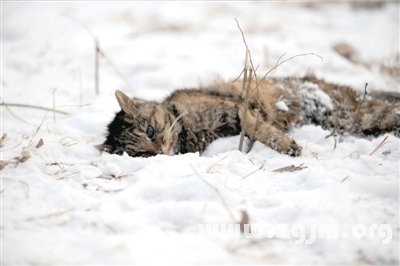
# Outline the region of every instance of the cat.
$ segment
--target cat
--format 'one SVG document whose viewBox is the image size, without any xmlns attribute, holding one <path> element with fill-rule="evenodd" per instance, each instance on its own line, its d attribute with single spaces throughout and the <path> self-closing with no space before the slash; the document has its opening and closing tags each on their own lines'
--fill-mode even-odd
<svg viewBox="0 0 400 266">
<path fill-rule="evenodd" d="M 221 137 L 239 135 L 243 127 L 245 135 L 251 140 L 259 141 L 277 152 L 293 156 L 301 155 L 302 147 L 286 134 L 290 129 L 307 124 L 315 124 L 332 131 L 332 134 L 343 134 L 347 133 L 364 137 L 378 135 L 391 132 L 400 138 L 400 94 L 390 93 L 361 94 L 346 86 L 335 85 L 314 77 L 302 78 L 272 78 L 258 81 L 258 86 L 253 85 L 246 102 L 241 81 L 224 82 L 218 81 L 207 87 L 176 90 L 161 103 L 134 99 L 117 90 L 115 94 L 121 110 L 108 126 L 108 134 L 104 143 L 100 145 L 102 150 L 111 153 L 145 157 L 161 154 L 171 155 L 192 152 L 202 152 L 213 141 Z"/>
</svg>

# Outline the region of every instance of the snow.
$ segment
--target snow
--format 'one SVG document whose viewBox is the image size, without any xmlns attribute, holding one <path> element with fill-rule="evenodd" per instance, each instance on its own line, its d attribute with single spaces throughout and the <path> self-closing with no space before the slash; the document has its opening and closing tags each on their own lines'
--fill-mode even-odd
<svg viewBox="0 0 400 266">
<path fill-rule="evenodd" d="M 333 104 L 330 98 L 326 93 L 321 90 L 317 84 L 310 82 L 306 82 L 302 84 L 301 85 L 298 89 L 299 92 L 304 101 L 308 102 L 310 101 L 314 102 L 314 105 L 318 104 L 319 105 L 330 111 L 334 109 Z M 311 111 L 316 111 L 317 107 L 313 106 L 313 110 L 308 110 Z"/>
<path fill-rule="evenodd" d="M 380 72 L 379 63 L 395 64 L 399 51 L 399 3 L 388 3 L 380 8 L 355 8 L 346 3 L 190 2 L 1 2 L 2 12 L 1 98 L 3 102 L 33 104 L 58 109 L 70 112 L 67 116 L 39 110 L 9 107 L 1 109 L 1 133 L 8 134 L 1 146 L 1 160 L 9 161 L 16 157 L 27 158 L 25 162 L 8 164 L 1 172 L 1 264 L 259 264 L 399 264 L 399 210 L 400 140 L 391 134 L 371 139 L 364 139 L 352 136 L 326 137 L 330 133 L 317 126 L 306 126 L 293 130 L 290 134 L 303 148 L 302 156 L 294 158 L 280 154 L 257 142 L 248 154 L 237 151 L 239 137 L 220 139 L 211 144 L 205 152 L 171 156 L 161 155 L 150 158 L 135 158 L 99 153 L 94 146 L 104 141 L 105 127 L 119 108 L 113 92 L 119 89 L 130 95 L 150 100 L 161 100 L 177 88 L 205 85 L 214 80 L 236 78 L 243 66 L 245 49 L 234 19 L 239 19 L 259 73 L 265 73 L 284 52 L 288 56 L 312 52 L 323 57 L 323 61 L 314 56 L 299 57 L 284 64 L 270 74 L 275 77 L 300 76 L 311 73 L 328 81 L 352 86 L 362 92 L 367 81 L 369 91 L 399 91 L 398 78 Z M 199 225 L 240 222 L 242 209 L 248 214 L 251 224 L 272 228 L 279 225 L 292 225 L 295 234 L 290 238 L 251 239 L 238 235 L 199 233 Z M 301 236 L 312 238 L 311 226 L 332 224 L 348 235 L 336 238 L 317 238 L 309 244 L 302 243 Z M 100 62 L 100 95 L 94 94 L 94 42 L 91 35 L 95 35 L 112 65 L 102 58 Z M 332 50 L 333 44 L 344 41 L 355 48 L 358 59 L 374 66 L 370 68 L 349 61 Z M 367 226 L 380 225 L 370 237 L 359 238 L 348 233 L 358 224 Z M 308 83 L 307 94 L 330 108 L 331 104 L 322 91 Z M 292 165 L 306 167 L 292 172 L 275 170 Z M 284 110 L 285 102 L 278 102 L 278 108 Z M 41 138 L 45 145 L 35 148 Z"/>
<path fill-rule="evenodd" d="M 278 110 L 284 111 L 288 111 L 289 109 L 285 102 L 283 101 L 277 101 L 275 105 Z"/>
</svg>

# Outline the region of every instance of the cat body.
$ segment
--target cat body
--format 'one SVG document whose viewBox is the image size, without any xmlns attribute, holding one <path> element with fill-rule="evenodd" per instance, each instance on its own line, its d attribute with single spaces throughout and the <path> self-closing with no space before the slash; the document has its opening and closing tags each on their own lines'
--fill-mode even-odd
<svg viewBox="0 0 400 266">
<path fill-rule="evenodd" d="M 314 77 L 298 78 L 270 79 L 258 81 L 257 86 L 254 81 L 246 102 L 242 81 L 226 82 L 216 82 L 208 87 L 191 89 L 184 89 L 175 91 L 161 103 L 140 101 L 131 98 L 119 91 L 115 91 L 121 110 L 109 125 L 107 138 L 101 148 L 105 151 L 118 154 L 126 153 L 131 156 L 153 156 L 157 154 L 166 154 L 170 155 L 191 152 L 202 152 L 214 140 L 221 137 L 239 135 L 243 127 L 245 135 L 252 140 L 256 140 L 281 153 L 296 156 L 301 155 L 301 147 L 286 134 L 291 128 L 307 124 L 316 124 L 339 134 L 347 133 L 363 136 L 375 136 L 391 131 L 400 136 L 400 98 L 398 94 L 377 94 L 373 97 L 362 95 L 348 87 L 328 83 Z"/>
</svg>

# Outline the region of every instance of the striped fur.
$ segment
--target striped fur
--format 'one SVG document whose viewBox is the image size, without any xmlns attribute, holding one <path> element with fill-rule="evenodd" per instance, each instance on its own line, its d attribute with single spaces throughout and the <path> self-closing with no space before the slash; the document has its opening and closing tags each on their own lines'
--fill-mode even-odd
<svg viewBox="0 0 400 266">
<path fill-rule="evenodd" d="M 216 82 L 207 88 L 201 88 L 177 90 L 161 103 L 135 101 L 117 90 L 116 97 L 122 109 L 109 125 L 107 139 L 101 147 L 105 151 L 112 153 L 146 157 L 158 154 L 173 154 L 202 151 L 214 140 L 221 137 L 238 135 L 243 127 L 246 135 L 253 140 L 258 140 L 274 150 L 293 156 L 301 155 L 301 147 L 284 133 L 294 127 L 312 123 L 340 134 L 348 133 L 363 136 L 375 136 L 388 132 L 400 136 L 400 95 L 377 93 L 363 100 L 361 95 L 348 87 L 327 83 L 314 77 L 301 78 L 271 79 L 258 82 L 258 90 L 253 86 L 249 97 L 248 106 L 244 105 L 242 82 Z"/>
</svg>

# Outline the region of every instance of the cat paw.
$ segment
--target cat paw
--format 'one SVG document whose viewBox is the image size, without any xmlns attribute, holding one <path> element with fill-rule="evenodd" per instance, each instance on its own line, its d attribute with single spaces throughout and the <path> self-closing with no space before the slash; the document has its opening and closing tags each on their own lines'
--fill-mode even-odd
<svg viewBox="0 0 400 266">
<path fill-rule="evenodd" d="M 302 147 L 298 145 L 295 141 L 286 137 L 276 138 L 278 137 L 271 137 L 270 141 L 268 146 L 273 149 L 283 154 L 286 154 L 294 157 L 299 156 L 301 155 Z"/>
<path fill-rule="evenodd" d="M 283 153 L 291 156 L 296 157 L 301 155 L 302 147 L 298 145 L 295 141 L 292 141 L 283 151 Z"/>
</svg>

